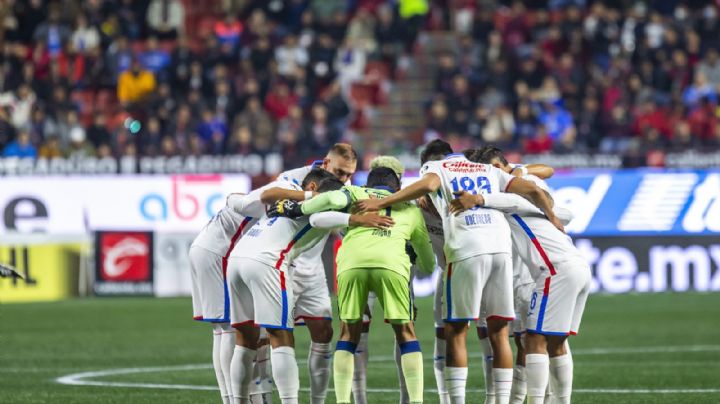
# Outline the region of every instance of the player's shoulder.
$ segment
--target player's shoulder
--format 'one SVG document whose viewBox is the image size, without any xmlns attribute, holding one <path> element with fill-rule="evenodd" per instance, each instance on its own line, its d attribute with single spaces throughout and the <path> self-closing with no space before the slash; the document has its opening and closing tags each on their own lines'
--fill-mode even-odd
<svg viewBox="0 0 720 404">
<path fill-rule="evenodd" d="M 314 168 L 314 165 L 308 165 L 297 168 L 285 171 L 280 174 L 277 179 L 295 183 L 296 185 L 301 185 L 302 181 L 307 174 Z"/>
<path fill-rule="evenodd" d="M 536 176 L 531 174 L 528 174 L 522 177 L 522 178 L 528 181 L 530 181 L 536 184 L 537 186 L 545 191 L 550 192 L 550 189 L 546 181 Z"/>
</svg>

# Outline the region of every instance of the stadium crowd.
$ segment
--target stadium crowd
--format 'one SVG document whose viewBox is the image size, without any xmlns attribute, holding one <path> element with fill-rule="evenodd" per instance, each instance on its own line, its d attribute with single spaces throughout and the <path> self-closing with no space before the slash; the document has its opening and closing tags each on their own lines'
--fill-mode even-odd
<svg viewBox="0 0 720 404">
<path fill-rule="evenodd" d="M 302 0 L 266 1 L 95 0 L 0 0 L 0 150 L 4 156 L 45 157 L 281 153 L 287 166 L 298 165 L 338 141 L 349 138 L 354 114 L 350 86 L 363 77 L 367 61 L 382 61 L 393 72 L 405 68 L 422 43 L 415 39 L 422 30 L 450 30 L 456 34 L 456 48 L 439 56 L 433 94 L 427 103 L 427 122 L 422 141 L 441 136 L 460 149 L 485 141 L 527 153 L 583 151 L 621 154 L 717 148 L 720 144 L 717 102 L 720 85 L 720 21 L 717 3 L 710 1 L 635 1 L 535 0 L 531 1 L 455 0 Z"/>
</svg>

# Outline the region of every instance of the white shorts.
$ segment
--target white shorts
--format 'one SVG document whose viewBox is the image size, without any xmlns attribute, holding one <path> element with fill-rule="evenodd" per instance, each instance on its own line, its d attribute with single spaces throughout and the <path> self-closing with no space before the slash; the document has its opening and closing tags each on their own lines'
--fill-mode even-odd
<svg viewBox="0 0 720 404">
<path fill-rule="evenodd" d="M 225 269 L 223 257 L 201 247 L 192 246 L 188 254 L 191 267 L 191 272 L 193 316 L 193 320 L 218 323 L 229 322 L 229 297 L 225 279 Z"/>
<path fill-rule="evenodd" d="M 572 335 L 577 334 L 587 298 L 590 290 L 591 282 L 591 272 L 587 263 L 583 261 L 570 261 L 556 265 L 555 274 L 537 280 L 531 297 L 527 321 L 527 332 L 548 335 Z"/>
<path fill-rule="evenodd" d="M 512 283 L 512 266 L 511 255 L 507 253 L 499 253 L 495 254 L 483 254 L 449 264 L 445 274 L 443 304 L 443 318 L 445 322 L 459 322 L 476 321 L 480 318 L 482 309 L 483 317 L 490 319 L 502 319 L 510 321 L 514 319 Z"/>
<path fill-rule="evenodd" d="M 233 327 L 250 324 L 270 329 L 293 330 L 294 294 L 292 288 L 292 278 L 284 270 L 278 270 L 271 266 L 252 259 L 231 257 L 228 261 L 227 277 L 230 295 L 230 313 L 231 323 Z"/>
<path fill-rule="evenodd" d="M 328 288 L 324 272 L 324 268 L 320 267 L 317 271 L 322 271 L 310 275 L 306 275 L 307 271 L 300 272 L 293 272 L 292 288 L 295 296 L 295 309 L 294 320 L 296 325 L 304 324 L 304 320 L 332 320 L 332 306 Z"/>
</svg>

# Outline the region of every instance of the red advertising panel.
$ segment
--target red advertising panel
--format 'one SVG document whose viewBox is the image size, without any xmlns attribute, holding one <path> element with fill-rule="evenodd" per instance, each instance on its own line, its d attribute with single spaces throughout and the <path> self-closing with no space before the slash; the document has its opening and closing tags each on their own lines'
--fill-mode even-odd
<svg viewBox="0 0 720 404">
<path fill-rule="evenodd" d="M 153 295 L 153 232 L 105 231 L 97 231 L 95 242 L 96 275 L 94 289 L 95 293 L 99 295 Z"/>
</svg>

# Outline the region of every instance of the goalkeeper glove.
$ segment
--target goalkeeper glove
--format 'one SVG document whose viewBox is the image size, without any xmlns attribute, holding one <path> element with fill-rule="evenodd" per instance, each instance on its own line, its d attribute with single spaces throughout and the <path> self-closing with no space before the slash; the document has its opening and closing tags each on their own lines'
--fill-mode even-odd
<svg viewBox="0 0 720 404">
<path fill-rule="evenodd" d="M 286 199 L 284 199 L 276 202 L 270 206 L 267 215 L 270 217 L 285 217 L 293 219 L 298 218 L 303 216 L 301 209 L 301 204 L 298 202 Z"/>
</svg>

